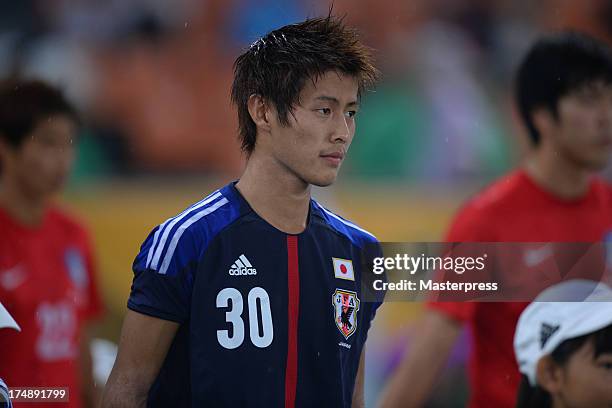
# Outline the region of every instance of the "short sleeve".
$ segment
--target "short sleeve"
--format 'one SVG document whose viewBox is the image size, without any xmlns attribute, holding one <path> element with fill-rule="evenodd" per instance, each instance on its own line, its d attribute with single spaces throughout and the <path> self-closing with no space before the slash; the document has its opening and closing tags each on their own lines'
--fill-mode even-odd
<svg viewBox="0 0 612 408">
<path fill-rule="evenodd" d="M 198 254 L 198 247 L 197 240 L 190 230 L 175 231 L 171 233 L 165 233 L 163 224 L 151 232 L 142 245 L 139 253 L 136 257 L 133 266 L 134 277 L 128 302 L 128 308 L 134 311 L 163 319 L 182 323 L 189 319 L 194 270 L 197 266 Z"/>
</svg>

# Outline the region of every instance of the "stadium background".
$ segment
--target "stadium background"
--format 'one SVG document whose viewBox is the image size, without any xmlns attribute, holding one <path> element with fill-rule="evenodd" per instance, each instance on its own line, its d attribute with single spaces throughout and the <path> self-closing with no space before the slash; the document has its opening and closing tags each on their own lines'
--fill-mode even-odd
<svg viewBox="0 0 612 408">
<path fill-rule="evenodd" d="M 132 278 L 131 263 L 142 241 L 154 226 L 240 174 L 243 162 L 236 138 L 237 122 L 229 101 L 233 59 L 247 46 L 270 29 L 311 16 L 327 14 L 328 1 L 232 0 L 34 0 L 20 1 L 0 0 L 0 78 L 15 74 L 43 78 L 63 87 L 84 114 L 85 124 L 78 146 L 78 161 L 62 203 L 76 212 L 91 229 L 97 252 L 100 283 L 109 315 L 97 330 L 100 337 L 116 342 Z M 376 92 L 364 96 L 355 140 L 336 186 L 313 192 L 321 201 L 377 235 L 381 241 L 438 241 L 460 202 L 518 162 L 528 145 L 512 105 L 512 72 L 529 43 L 540 33 L 562 28 L 576 28 L 612 42 L 612 2 L 604 0 L 410 0 L 336 0 L 333 10 L 359 29 L 365 42 L 374 48 L 384 78 Z M 366 390 L 367 405 L 372 407 L 383 382 L 410 342 L 410 335 L 422 306 L 418 304 L 388 303 L 380 311 L 368 342 Z M 462 335 L 429 406 L 462 406 L 467 390 L 461 369 L 468 353 L 468 333 Z"/>
</svg>

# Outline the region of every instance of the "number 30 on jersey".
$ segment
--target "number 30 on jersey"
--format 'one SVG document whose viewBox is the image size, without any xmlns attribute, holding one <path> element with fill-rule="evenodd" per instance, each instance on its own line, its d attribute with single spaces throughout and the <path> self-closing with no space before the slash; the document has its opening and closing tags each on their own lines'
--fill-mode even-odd
<svg viewBox="0 0 612 408">
<path fill-rule="evenodd" d="M 248 322 L 250 339 L 253 345 L 259 348 L 264 348 L 269 346 L 273 340 L 273 325 L 271 311 L 270 300 L 267 292 L 262 287 L 254 287 L 249 292 L 247 297 L 248 311 Z M 230 336 L 230 330 L 217 330 L 217 338 L 220 345 L 227 349 L 234 349 L 242 345 L 245 337 L 245 324 L 242 316 L 243 310 L 243 296 L 236 288 L 224 288 L 217 294 L 216 303 L 217 308 L 231 308 L 226 313 L 226 322 L 230 323 L 232 328 Z M 262 329 L 260 334 L 259 326 Z M 259 323 L 261 317 L 261 327 Z"/>
</svg>

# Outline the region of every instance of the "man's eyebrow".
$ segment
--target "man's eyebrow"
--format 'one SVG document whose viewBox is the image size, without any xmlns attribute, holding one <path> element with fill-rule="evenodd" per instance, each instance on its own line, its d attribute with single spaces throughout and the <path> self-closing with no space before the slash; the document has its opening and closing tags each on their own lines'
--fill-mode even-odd
<svg viewBox="0 0 612 408">
<path fill-rule="evenodd" d="M 340 101 L 335 97 L 322 95 L 315 98 L 317 100 L 321 100 L 331 102 L 337 105 L 340 105 Z M 359 102 L 356 100 L 348 103 L 347 106 L 359 106 Z"/>
</svg>

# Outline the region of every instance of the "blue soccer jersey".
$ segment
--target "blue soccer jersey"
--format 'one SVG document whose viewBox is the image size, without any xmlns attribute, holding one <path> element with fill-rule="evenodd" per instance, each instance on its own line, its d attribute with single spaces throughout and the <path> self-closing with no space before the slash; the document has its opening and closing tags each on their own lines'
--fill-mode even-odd
<svg viewBox="0 0 612 408">
<path fill-rule="evenodd" d="M 283 233 L 257 215 L 231 182 L 223 188 L 155 228 L 144 242 L 133 266 L 135 274 L 128 306 L 132 310 L 181 324 L 158 376 L 149 393 L 149 406 L 208 406 L 295 407 L 350 407 L 361 354 L 369 328 L 379 302 L 365 302 L 361 290 L 362 261 L 368 247 L 378 248 L 377 241 L 371 234 L 327 210 L 311 199 L 307 226 L 304 232 L 294 235 Z"/>
</svg>

